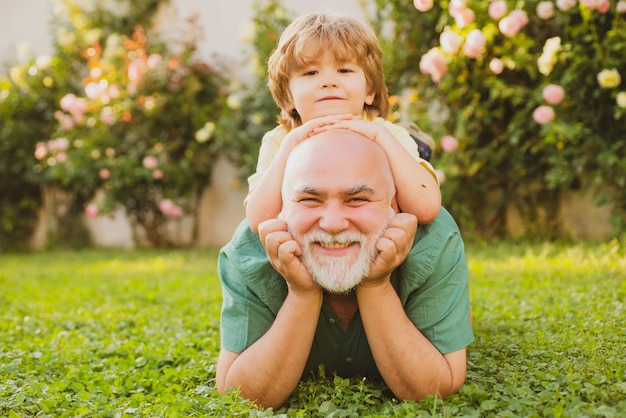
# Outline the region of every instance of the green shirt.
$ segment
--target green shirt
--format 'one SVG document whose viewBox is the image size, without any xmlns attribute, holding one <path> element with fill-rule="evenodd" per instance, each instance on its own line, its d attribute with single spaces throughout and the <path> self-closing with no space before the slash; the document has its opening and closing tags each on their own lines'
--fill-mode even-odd
<svg viewBox="0 0 626 418">
<path fill-rule="evenodd" d="M 407 315 L 415 325 L 442 354 L 459 350 L 470 344 L 474 338 L 470 320 L 468 274 L 463 242 L 456 224 L 448 212 L 443 208 L 438 218 L 429 224 L 419 226 L 413 246 L 407 259 L 392 273 L 391 282 L 398 294 Z M 264 334 L 271 326 L 287 294 L 286 282 L 271 266 L 258 237 L 244 220 L 238 227 L 229 243 L 221 250 L 218 261 L 219 276 L 222 282 L 223 302 L 221 317 L 221 347 L 226 350 L 241 353 Z M 321 364 L 327 372 L 335 372 L 342 376 L 360 375 L 369 376 L 378 375 L 358 309 L 346 332 L 330 307 L 323 303 L 310 355 L 304 371 L 305 375 L 317 372 Z"/>
</svg>

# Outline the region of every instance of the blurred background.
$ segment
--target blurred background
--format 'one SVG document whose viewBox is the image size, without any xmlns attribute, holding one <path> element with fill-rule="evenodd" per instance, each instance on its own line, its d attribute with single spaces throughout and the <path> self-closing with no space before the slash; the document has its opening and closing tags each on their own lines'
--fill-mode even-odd
<svg viewBox="0 0 626 418">
<path fill-rule="evenodd" d="M 224 245 L 245 215 L 242 203 L 247 191 L 246 177 L 253 172 L 262 134 L 275 126 L 278 111 L 265 84 L 265 62 L 283 28 L 297 15 L 314 11 L 348 13 L 369 24 L 379 36 L 385 55 L 385 70 L 393 107 L 392 121 L 412 121 L 436 140 L 432 163 L 438 172 L 445 202 L 468 239 L 514 238 L 600 241 L 625 234 L 626 190 L 626 4 L 622 1 L 463 1 L 357 0 L 302 2 L 294 0 L 155 0 L 143 1 L 0 0 L 0 250 L 22 250 L 61 247 L 210 247 Z"/>
</svg>

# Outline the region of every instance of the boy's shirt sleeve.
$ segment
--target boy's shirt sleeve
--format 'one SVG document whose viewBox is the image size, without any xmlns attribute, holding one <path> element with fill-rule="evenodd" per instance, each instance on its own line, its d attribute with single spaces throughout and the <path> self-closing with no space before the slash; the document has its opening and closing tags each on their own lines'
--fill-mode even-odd
<svg viewBox="0 0 626 418">
<path fill-rule="evenodd" d="M 439 184 L 437 175 L 432 165 L 427 161 L 420 157 L 417 145 L 406 129 L 381 118 L 377 118 L 375 121 L 383 124 L 409 153 L 420 162 L 421 165 L 425 167 Z"/>
<path fill-rule="evenodd" d="M 283 127 L 278 126 L 263 136 L 259 152 L 256 170 L 248 179 L 248 184 L 249 188 L 248 193 L 244 201 L 244 206 L 246 206 L 251 192 L 255 189 L 263 175 L 264 175 L 277 153 L 279 148 L 287 133 Z"/>
</svg>

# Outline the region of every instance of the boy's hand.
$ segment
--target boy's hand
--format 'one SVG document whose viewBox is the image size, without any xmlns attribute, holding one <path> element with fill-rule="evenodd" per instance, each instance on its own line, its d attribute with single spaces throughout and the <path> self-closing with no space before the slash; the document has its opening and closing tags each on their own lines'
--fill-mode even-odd
<svg viewBox="0 0 626 418">
<path fill-rule="evenodd" d="M 301 293 L 313 291 L 321 291 L 321 289 L 313 279 L 307 268 L 303 265 L 299 258 L 303 251 L 288 231 L 287 225 L 283 220 L 277 219 L 270 219 L 259 224 L 258 231 L 261 242 L 265 249 L 269 260 L 274 268 L 286 281 L 290 291 Z"/>
<path fill-rule="evenodd" d="M 389 280 L 392 271 L 398 267 L 407 257 L 412 247 L 418 223 L 417 219 L 414 215 L 407 213 L 397 213 L 390 221 L 388 227 L 384 232 L 382 237 L 377 241 L 376 246 L 379 252 L 371 266 L 369 276 L 362 281 L 361 286 L 368 287 L 376 286 Z"/>
<path fill-rule="evenodd" d="M 351 114 L 344 114 L 342 115 L 331 115 L 313 119 L 290 131 L 285 138 L 285 142 L 291 143 L 294 146 L 314 135 L 319 132 L 319 129 L 345 121 L 350 120 L 360 120 L 360 116 L 355 116 Z"/>
<path fill-rule="evenodd" d="M 327 124 L 317 127 L 314 131 L 314 133 L 318 133 L 332 129 L 349 129 L 366 137 L 375 142 L 379 141 L 383 138 L 393 138 L 393 134 L 386 127 L 379 123 L 355 118 L 356 119 L 339 120 L 332 124 Z"/>
</svg>

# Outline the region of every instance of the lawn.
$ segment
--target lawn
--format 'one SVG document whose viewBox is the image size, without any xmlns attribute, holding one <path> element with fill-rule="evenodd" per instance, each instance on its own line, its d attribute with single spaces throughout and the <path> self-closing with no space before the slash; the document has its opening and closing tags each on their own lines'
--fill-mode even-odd
<svg viewBox="0 0 626 418">
<path fill-rule="evenodd" d="M 396 401 L 381 382 L 357 378 L 343 379 L 330 376 L 302 383 L 283 408 L 277 411 L 261 411 L 233 394 L 219 397 L 214 388 L 215 363 L 219 348 L 220 285 L 216 272 L 216 251 L 59 251 L 34 254 L 0 254 L 0 416 L 100 417 L 163 416 L 354 416 L 626 416 L 626 248 L 616 240 L 605 244 L 518 244 L 510 242 L 488 245 L 467 245 L 476 340 L 468 350 L 468 378 L 460 393 L 443 401 L 427 398 L 418 403 Z"/>
</svg>

